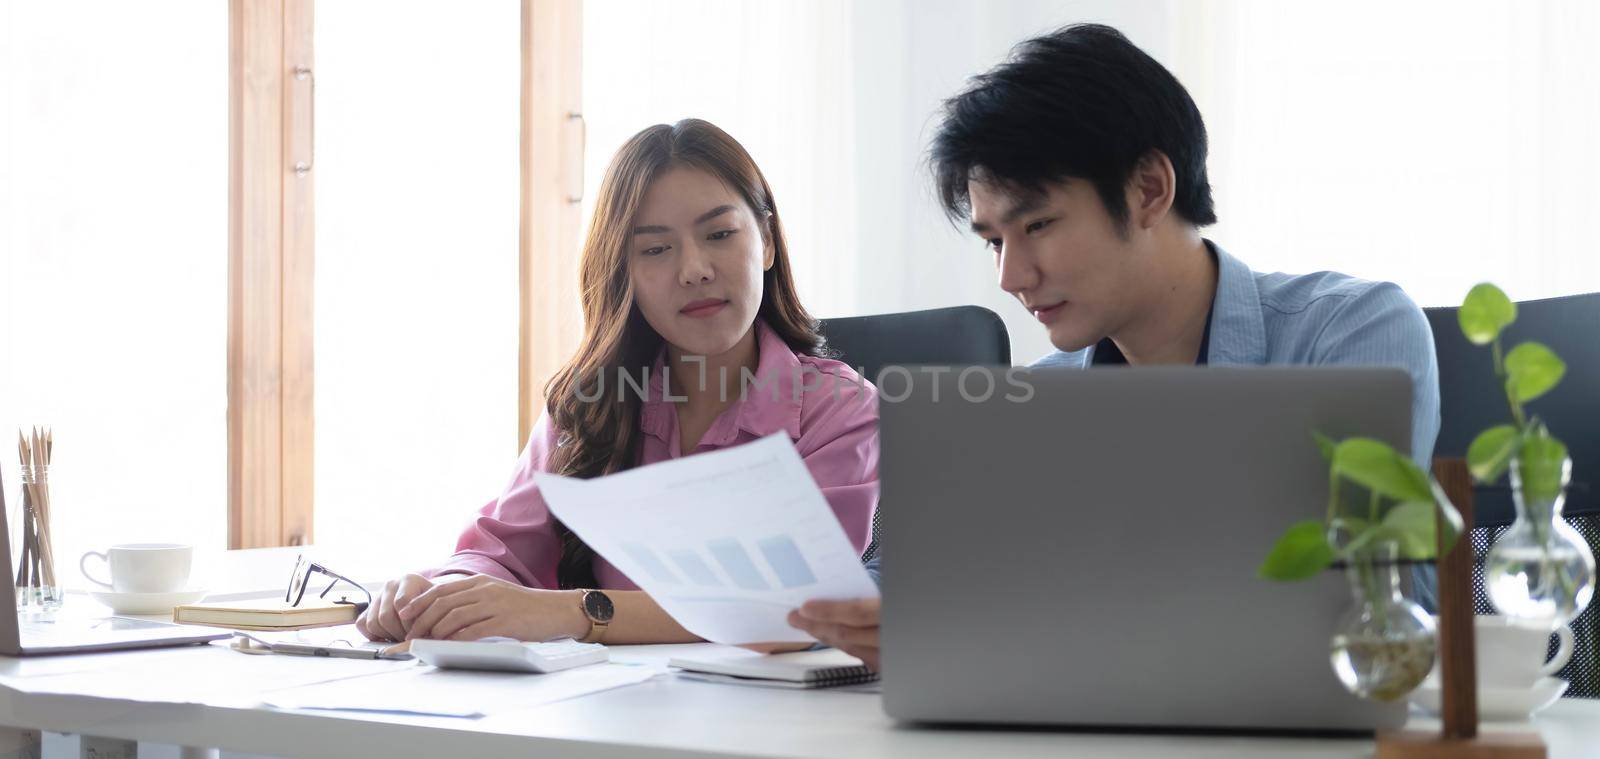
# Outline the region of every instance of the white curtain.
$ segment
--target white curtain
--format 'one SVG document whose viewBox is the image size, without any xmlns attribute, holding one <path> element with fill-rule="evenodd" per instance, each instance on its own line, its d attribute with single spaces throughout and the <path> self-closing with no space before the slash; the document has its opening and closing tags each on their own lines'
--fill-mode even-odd
<svg viewBox="0 0 1600 759">
<path fill-rule="evenodd" d="M 1475 282 L 1492 279 L 1519 300 L 1600 289 L 1600 189 L 1594 181 L 1600 162 L 1600 7 L 1589 0 L 1432 2 L 1209 0 L 1180 6 L 1189 23 L 1172 28 L 1170 61 L 1199 101 L 1213 139 L 1211 167 L 1221 222 L 1210 234 L 1259 269 L 1293 271 L 1328 269 L 1398 282 L 1423 305 L 1455 305 Z"/>
<path fill-rule="evenodd" d="M 855 311 L 861 293 L 872 290 L 848 273 L 860 252 L 854 243 L 860 206 L 851 171 L 856 154 L 855 84 L 859 77 L 851 57 L 851 1 L 773 2 L 769 0 L 590 0 L 585 3 L 583 85 L 587 140 L 584 221 L 587 225 L 603 171 L 616 149 L 646 126 L 692 117 L 705 118 L 728 132 L 749 151 L 771 184 L 791 249 L 798 285 L 808 307 L 819 317 Z"/>
<path fill-rule="evenodd" d="M 1035 322 L 996 288 L 992 263 L 976 239 L 946 223 L 933 200 L 923 158 L 940 103 L 1030 35 L 1082 20 L 1113 24 L 1173 71 L 1195 96 L 1211 133 L 1210 169 L 1221 223 L 1206 233 L 1257 269 L 1304 272 L 1328 269 L 1401 283 L 1422 305 L 1455 304 L 1476 281 L 1494 280 L 1519 300 L 1600 288 L 1600 193 L 1592 179 L 1600 164 L 1600 5 L 1586 0 L 1429 2 L 1225 0 L 879 0 L 852 3 L 743 0 L 655 3 L 638 0 L 589 0 L 585 7 L 585 109 L 590 125 L 587 163 L 591 189 L 611 152 L 627 135 L 648 124 L 697 114 L 719 123 L 747 145 L 768 174 L 788 221 L 804 298 L 822 316 L 980 303 L 1000 312 L 1011 328 L 1016 361 L 1030 361 L 1051 348 Z"/>
</svg>

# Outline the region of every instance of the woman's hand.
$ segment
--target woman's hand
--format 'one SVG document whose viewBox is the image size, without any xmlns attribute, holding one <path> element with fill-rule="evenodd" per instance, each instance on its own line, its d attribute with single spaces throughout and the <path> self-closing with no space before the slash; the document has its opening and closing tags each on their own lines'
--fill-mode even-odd
<svg viewBox="0 0 1600 759">
<path fill-rule="evenodd" d="M 775 654 L 805 651 L 814 647 L 814 643 L 796 642 L 784 642 L 780 643 L 759 643 L 739 644 L 738 647 L 764 654 Z"/>
<path fill-rule="evenodd" d="M 579 597 L 575 591 L 557 591 L 529 588 L 486 575 L 473 575 L 464 579 L 434 586 L 398 608 L 398 617 L 406 628 L 405 639 L 474 640 L 491 636 L 503 636 L 525 641 L 542 641 L 562 637 L 580 638 L 589 632 L 590 623 L 582 611 Z"/>
<path fill-rule="evenodd" d="M 388 581 L 382 591 L 374 598 L 372 603 L 358 618 L 355 623 L 357 630 L 369 639 L 376 641 L 400 641 L 405 639 L 408 627 L 398 615 L 398 609 L 434 586 L 434 582 L 419 574 L 408 574 L 399 579 Z"/>
<path fill-rule="evenodd" d="M 880 661 L 879 627 L 881 600 L 877 598 L 840 601 L 813 600 L 807 602 L 789 614 L 788 621 L 791 626 L 806 631 L 824 643 L 838 648 L 862 660 L 874 672 L 879 671 Z"/>
</svg>

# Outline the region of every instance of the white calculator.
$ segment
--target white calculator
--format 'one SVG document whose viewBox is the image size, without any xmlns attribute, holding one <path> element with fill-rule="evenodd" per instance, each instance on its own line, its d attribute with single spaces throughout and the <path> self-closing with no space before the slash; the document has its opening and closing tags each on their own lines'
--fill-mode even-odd
<svg viewBox="0 0 1600 759">
<path fill-rule="evenodd" d="M 609 661 L 609 650 L 599 643 L 584 643 L 568 639 L 545 642 L 524 642 L 509 638 L 494 637 L 475 641 L 413 640 L 408 650 L 424 663 L 442 668 L 543 673 L 549 673 L 586 665 Z"/>
</svg>

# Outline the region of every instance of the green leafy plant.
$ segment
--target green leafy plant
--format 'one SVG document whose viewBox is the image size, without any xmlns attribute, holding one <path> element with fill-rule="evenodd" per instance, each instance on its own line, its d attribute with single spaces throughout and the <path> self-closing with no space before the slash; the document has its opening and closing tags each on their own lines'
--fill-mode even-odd
<svg viewBox="0 0 1600 759">
<path fill-rule="evenodd" d="M 1402 558 L 1424 560 L 1437 558 L 1436 524 L 1444 523 L 1446 548 L 1454 543 L 1461 529 L 1461 518 L 1435 481 L 1413 462 L 1380 441 L 1355 437 L 1336 443 L 1319 434 L 1313 434 L 1330 466 L 1330 495 L 1325 520 L 1307 520 L 1291 526 L 1277 542 L 1258 571 L 1263 578 L 1288 581 L 1310 578 L 1337 561 L 1347 561 L 1380 540 L 1397 542 Z M 1529 416 L 1523 405 L 1551 391 L 1565 375 L 1566 365 L 1550 348 L 1538 342 L 1524 342 L 1503 353 L 1500 335 L 1516 318 L 1516 305 L 1498 287 L 1483 282 L 1470 290 L 1457 314 L 1463 334 L 1474 344 L 1491 346 L 1496 377 L 1501 380 L 1511 413 L 1511 423 L 1495 426 L 1477 435 L 1467 451 L 1467 464 L 1475 480 L 1489 484 L 1503 476 L 1514 456 L 1519 464 L 1523 494 L 1529 498 L 1552 498 L 1559 493 L 1567 449 L 1536 416 Z"/>
<path fill-rule="evenodd" d="M 1281 581 L 1304 580 L 1321 572 L 1337 561 L 1348 561 L 1384 540 L 1398 544 L 1400 558 L 1419 560 L 1436 558 L 1437 523 L 1444 522 L 1446 546 L 1452 545 L 1461 530 L 1461 518 L 1434 480 L 1412 461 L 1381 441 L 1359 437 L 1335 442 L 1318 433 L 1312 433 L 1329 464 L 1329 501 L 1324 520 L 1307 520 L 1292 525 L 1275 544 L 1258 571 L 1261 577 Z"/>
<path fill-rule="evenodd" d="M 1523 574 L 1506 563 L 1505 558 L 1522 537 L 1532 541 L 1541 553 L 1537 574 L 1546 581 L 1528 591 L 1533 595 L 1554 599 L 1558 607 L 1574 603 L 1572 614 L 1580 613 L 1587 602 L 1578 589 L 1584 582 L 1552 557 L 1552 546 L 1565 541 L 1553 533 L 1555 509 L 1560 499 L 1569 457 L 1566 445 L 1552 435 L 1542 420 L 1528 413 L 1524 405 L 1555 389 L 1566 373 L 1566 365 L 1549 347 L 1537 342 L 1524 342 L 1503 353 L 1501 339 L 1502 331 L 1516 320 L 1517 306 L 1497 287 L 1486 283 L 1473 288 L 1459 312 L 1462 331 L 1472 343 L 1490 346 L 1496 377 L 1502 382 L 1512 421 L 1483 430 L 1469 445 L 1467 464 L 1475 480 L 1486 484 L 1496 482 L 1515 464 L 1513 483 L 1520 496 L 1517 521 L 1489 553 L 1486 571 L 1493 574 L 1497 563 L 1502 571 Z M 1502 601 L 1490 587 L 1490 600 L 1500 609 Z M 1514 607 L 1523 599 L 1506 598 Z M 1511 594 L 1511 585 L 1502 585 Z"/>
<path fill-rule="evenodd" d="M 1504 329 L 1516 320 L 1516 305 L 1496 286 L 1483 282 L 1469 292 L 1458 314 L 1463 333 L 1473 344 L 1490 346 L 1496 375 L 1502 382 L 1512 418 L 1511 423 L 1498 425 L 1480 433 L 1467 448 L 1467 464 L 1474 478 L 1482 483 L 1493 483 L 1503 476 L 1513 458 L 1518 459 L 1524 496 L 1536 499 L 1552 498 L 1560 491 L 1562 470 L 1568 454 L 1565 444 L 1551 435 L 1542 421 L 1526 412 L 1523 405 L 1551 391 L 1565 375 L 1566 365 L 1549 347 L 1537 342 L 1520 343 L 1507 352 L 1502 351 L 1501 336 Z"/>
</svg>

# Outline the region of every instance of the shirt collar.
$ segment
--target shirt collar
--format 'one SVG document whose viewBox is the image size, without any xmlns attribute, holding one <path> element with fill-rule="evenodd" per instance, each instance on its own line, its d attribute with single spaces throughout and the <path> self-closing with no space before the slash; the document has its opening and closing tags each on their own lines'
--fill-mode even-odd
<svg viewBox="0 0 1600 759">
<path fill-rule="evenodd" d="M 742 430 L 758 437 L 785 430 L 794 440 L 800 437 L 801 398 L 796 384 L 801 378 L 801 362 L 787 343 L 761 319 L 755 321 L 758 361 L 751 384 L 741 392 L 740 377 L 729 374 L 727 391 L 739 399 L 722 413 L 707 432 L 703 442 L 724 445 L 732 442 L 738 431 Z M 665 363 L 666 349 L 663 345 L 650 371 L 647 398 L 641 410 L 641 431 L 669 443 L 677 421 L 674 406 L 665 396 Z M 717 383 L 717 377 L 707 376 L 708 386 Z"/>
<path fill-rule="evenodd" d="M 1266 363 L 1266 340 L 1262 305 L 1254 274 L 1243 262 L 1231 256 L 1220 246 L 1207 239 L 1204 243 L 1215 256 L 1218 266 L 1218 280 L 1212 306 L 1208 316 L 1205 352 L 1207 365 L 1257 365 Z M 1074 353 L 1057 353 L 1042 360 L 1037 366 L 1064 365 L 1085 368 L 1095 365 L 1096 344 Z"/>
<path fill-rule="evenodd" d="M 1213 304 L 1208 359 L 1210 364 L 1258 365 L 1266 362 L 1266 341 L 1263 308 L 1254 273 L 1241 261 L 1233 257 L 1213 241 L 1205 240 L 1206 244 L 1216 256 L 1218 264 L 1218 284 Z"/>
</svg>

